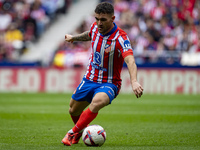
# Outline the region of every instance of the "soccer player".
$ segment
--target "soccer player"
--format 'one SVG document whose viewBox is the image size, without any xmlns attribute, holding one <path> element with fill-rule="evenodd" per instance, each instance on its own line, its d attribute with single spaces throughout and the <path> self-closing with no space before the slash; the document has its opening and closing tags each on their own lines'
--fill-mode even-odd
<svg viewBox="0 0 200 150">
<path fill-rule="evenodd" d="M 65 35 L 65 39 L 67 42 L 80 41 L 91 41 L 92 48 L 92 52 L 87 70 L 81 82 L 75 91 L 70 101 L 70 105 L 69 112 L 73 121 L 75 125 L 66 135 L 62 140 L 62 144 L 69 146 L 78 142 L 82 134 L 82 130 L 93 120 L 95 119 L 97 115 L 99 110 L 111 103 L 114 98 L 118 95 L 121 85 L 121 80 L 120 75 L 123 65 L 124 60 L 127 65 L 129 72 L 132 89 L 138 99 L 143 93 L 143 88 L 137 81 L 137 67 L 134 60 L 133 51 L 127 34 L 114 23 L 115 18 L 113 5 L 107 2 L 102 2 L 97 5 L 95 11 L 95 17 L 96 21 L 91 26 L 90 30 L 75 36 L 68 34 Z M 89 106 L 85 111 L 84 109 L 89 105 Z"/>
</svg>

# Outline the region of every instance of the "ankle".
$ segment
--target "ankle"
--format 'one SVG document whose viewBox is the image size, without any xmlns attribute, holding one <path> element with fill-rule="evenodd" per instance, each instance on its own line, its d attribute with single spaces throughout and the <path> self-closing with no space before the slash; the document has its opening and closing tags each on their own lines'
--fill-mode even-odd
<svg viewBox="0 0 200 150">
<path fill-rule="evenodd" d="M 73 134 L 74 133 L 72 129 L 71 128 L 68 132 L 68 133 Z"/>
</svg>

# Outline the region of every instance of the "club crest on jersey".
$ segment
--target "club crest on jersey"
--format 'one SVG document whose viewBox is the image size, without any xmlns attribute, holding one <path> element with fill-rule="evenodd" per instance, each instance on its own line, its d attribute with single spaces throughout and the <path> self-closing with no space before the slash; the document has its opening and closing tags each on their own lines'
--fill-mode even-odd
<svg viewBox="0 0 200 150">
<path fill-rule="evenodd" d="M 105 46 L 105 52 L 107 53 L 111 51 L 111 45 L 107 44 Z"/>
<path fill-rule="evenodd" d="M 131 49 L 131 45 L 129 41 L 127 40 L 125 40 L 124 43 L 124 47 L 127 49 Z"/>
</svg>

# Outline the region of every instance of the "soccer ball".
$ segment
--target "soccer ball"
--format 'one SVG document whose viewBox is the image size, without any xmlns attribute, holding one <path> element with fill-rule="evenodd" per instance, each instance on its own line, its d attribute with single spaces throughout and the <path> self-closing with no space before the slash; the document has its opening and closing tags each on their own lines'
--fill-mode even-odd
<svg viewBox="0 0 200 150">
<path fill-rule="evenodd" d="M 104 129 L 99 125 L 91 125 L 87 127 L 86 127 L 83 132 L 82 136 L 83 142 L 86 144 L 84 145 L 91 146 L 102 146 L 104 143 L 106 139 L 106 133 Z"/>
</svg>

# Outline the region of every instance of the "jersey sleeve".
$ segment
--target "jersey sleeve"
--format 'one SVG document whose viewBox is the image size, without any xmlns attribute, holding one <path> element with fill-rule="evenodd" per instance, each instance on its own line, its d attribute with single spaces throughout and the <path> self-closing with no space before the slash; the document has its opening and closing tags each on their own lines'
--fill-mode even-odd
<svg viewBox="0 0 200 150">
<path fill-rule="evenodd" d="M 127 35 L 123 35 L 125 36 L 121 36 L 118 38 L 119 44 L 119 49 L 121 52 L 123 58 L 124 58 L 129 55 L 133 55 L 133 51 L 129 40 Z"/>
</svg>

